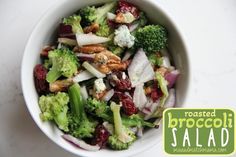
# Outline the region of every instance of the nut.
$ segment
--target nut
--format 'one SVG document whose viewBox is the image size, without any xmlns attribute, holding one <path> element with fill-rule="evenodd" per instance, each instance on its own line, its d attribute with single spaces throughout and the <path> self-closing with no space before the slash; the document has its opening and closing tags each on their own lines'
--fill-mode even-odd
<svg viewBox="0 0 236 157">
<path fill-rule="evenodd" d="M 72 86 L 73 81 L 70 77 L 69 79 L 61 80 L 56 81 L 52 83 L 50 83 L 49 88 L 50 92 L 55 92 L 66 91 L 71 84 Z"/>
<path fill-rule="evenodd" d="M 152 90 L 153 89 L 149 86 L 145 88 L 145 94 L 147 95 L 151 94 Z"/>
<path fill-rule="evenodd" d="M 88 45 L 81 47 L 75 47 L 73 51 L 76 52 L 86 53 L 87 54 L 98 53 L 107 49 L 102 45 L 100 44 L 95 44 L 93 45 Z"/>
<path fill-rule="evenodd" d="M 116 23 L 124 23 L 125 19 L 123 13 L 122 14 L 121 12 L 117 14 L 115 20 Z"/>
<path fill-rule="evenodd" d="M 111 69 L 106 65 L 100 65 L 99 67 L 98 65 L 98 70 L 103 73 L 106 74 L 110 73 L 111 71 Z"/>
<path fill-rule="evenodd" d="M 163 76 L 165 76 L 165 75 L 168 71 L 168 69 L 164 67 L 161 67 L 156 70 L 158 72 Z"/>
<path fill-rule="evenodd" d="M 95 55 L 94 62 L 101 64 L 107 64 L 108 60 L 108 58 L 105 54 L 101 53 L 99 53 Z"/>
<path fill-rule="evenodd" d="M 126 70 L 128 66 L 127 65 L 125 62 L 121 62 L 121 63 L 116 64 L 118 63 L 112 63 L 106 65 L 112 70 Z"/>
<path fill-rule="evenodd" d="M 96 33 L 99 29 L 99 24 L 95 23 L 94 23 L 89 26 L 85 27 L 83 31 L 85 32 L 83 33 L 91 33 L 89 32 Z"/>
<path fill-rule="evenodd" d="M 100 52 L 108 57 L 108 63 L 120 63 L 121 61 L 120 57 L 119 57 L 111 52 L 111 51 L 106 50 L 104 51 Z"/>
<path fill-rule="evenodd" d="M 121 61 L 120 57 L 119 57 L 115 55 L 111 52 L 107 50 L 103 51 L 95 55 L 95 64 L 96 62 L 102 64 L 116 63 L 120 63 Z"/>
</svg>

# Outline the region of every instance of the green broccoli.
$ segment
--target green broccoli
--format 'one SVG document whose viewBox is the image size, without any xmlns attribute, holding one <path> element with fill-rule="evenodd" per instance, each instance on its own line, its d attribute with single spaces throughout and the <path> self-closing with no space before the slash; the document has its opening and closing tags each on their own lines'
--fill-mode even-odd
<svg viewBox="0 0 236 157">
<path fill-rule="evenodd" d="M 57 80 L 60 76 L 69 77 L 73 76 L 73 74 L 77 72 L 78 62 L 77 58 L 73 53 L 73 52 L 68 49 L 56 49 L 54 50 L 49 52 L 48 56 L 50 64 L 51 62 L 52 64 L 52 66 L 46 77 L 46 80 L 50 83 L 51 83 Z"/>
<path fill-rule="evenodd" d="M 151 52 L 155 52 L 159 51 L 167 46 L 167 32 L 165 28 L 160 25 L 149 25 L 139 29 L 138 30 L 135 34 L 135 47 L 138 48 L 143 48 L 144 50 L 145 51 L 149 53 Z"/>
<path fill-rule="evenodd" d="M 94 6 L 90 6 L 83 8 L 78 11 L 78 13 L 82 18 L 82 19 L 81 23 L 83 27 L 85 27 L 90 25 L 93 23 L 95 23 L 99 24 L 99 29 L 96 33 L 96 35 L 100 36 L 107 37 L 111 34 L 112 30 L 113 29 L 109 27 L 106 19 L 107 15 L 108 12 L 112 11 L 115 7 L 117 3 L 115 2 L 110 2 L 112 3 L 108 3 L 100 7 L 96 8 Z"/>
<path fill-rule="evenodd" d="M 98 99 L 92 98 L 88 98 L 87 100 L 87 104 L 85 106 L 86 111 L 88 111 L 88 113 L 93 114 L 93 115 L 103 119 L 106 121 L 112 122 L 113 121 L 112 117 L 112 113 L 109 106 L 108 106 L 106 102 L 97 100 Z"/>
<path fill-rule="evenodd" d="M 85 27 L 91 25 L 96 19 L 97 18 L 96 13 L 96 8 L 93 6 L 89 6 L 85 7 L 79 10 L 79 11 L 76 13 L 80 15 L 82 19 L 81 22 L 82 27 Z"/>
<path fill-rule="evenodd" d="M 97 124 L 95 121 L 89 120 L 84 110 L 84 105 L 85 103 L 80 93 L 80 88 L 79 84 L 76 83 L 71 86 L 70 86 L 68 91 L 70 100 L 70 108 L 69 123 L 70 133 L 74 136 L 80 138 L 89 138 L 93 137 L 93 134 L 95 130 L 95 128 Z"/>
<path fill-rule="evenodd" d="M 122 123 L 120 112 L 120 106 L 112 102 L 111 105 L 111 109 L 113 113 L 114 125 L 115 130 L 113 135 L 109 136 L 108 141 L 109 146 L 113 149 L 118 150 L 128 149 L 128 148 L 136 139 L 136 137 L 134 133 L 125 126 Z"/>
<path fill-rule="evenodd" d="M 66 18 L 63 18 L 62 23 L 66 25 L 70 25 L 72 28 L 73 33 L 75 34 L 79 33 L 83 33 L 83 30 L 80 23 L 81 21 L 81 16 L 77 15 L 73 15 Z"/>
<path fill-rule="evenodd" d="M 86 111 L 91 114 L 97 117 L 101 118 L 105 121 L 112 123 L 114 122 L 111 109 L 110 106 L 108 106 L 106 102 L 97 100 L 98 99 L 92 98 L 94 99 L 90 98 L 87 100 L 87 104 L 85 106 Z M 155 126 L 151 123 L 146 121 L 139 115 L 133 115 L 128 117 L 126 116 L 122 116 L 122 123 L 127 127 L 133 127 L 138 126 L 138 127 L 142 126 L 153 127 Z"/>
<path fill-rule="evenodd" d="M 107 13 L 112 11 L 116 7 L 117 3 L 115 0 L 114 2 L 108 3 L 107 3 L 104 5 L 100 7 L 96 8 L 96 15 L 97 17 L 95 21 L 96 23 L 100 24 L 106 19 L 107 15 Z"/>
<path fill-rule="evenodd" d="M 60 129 L 66 132 L 69 131 L 68 126 L 68 120 L 67 115 L 68 107 L 67 105 L 69 101 L 69 97 L 68 94 L 62 92 L 58 92 L 58 93 L 54 95 L 52 94 L 45 96 L 44 95 L 39 98 L 39 106 L 41 110 L 40 117 L 43 121 L 47 121 L 54 120 Z"/>
<path fill-rule="evenodd" d="M 130 116 L 129 117 L 125 116 L 122 117 L 122 121 L 123 125 L 127 126 L 128 127 L 140 127 L 144 126 L 152 128 L 156 126 L 154 124 L 144 120 L 139 114 L 134 114 Z"/>
<path fill-rule="evenodd" d="M 154 53 L 152 53 L 148 55 L 148 59 L 151 63 L 152 64 L 156 66 L 161 66 L 163 63 L 163 58 Z"/>
<path fill-rule="evenodd" d="M 100 22 L 99 29 L 96 33 L 96 35 L 104 37 L 109 37 L 109 36 L 114 30 L 110 27 L 109 26 L 106 20 L 104 21 L 101 23 Z"/>
</svg>

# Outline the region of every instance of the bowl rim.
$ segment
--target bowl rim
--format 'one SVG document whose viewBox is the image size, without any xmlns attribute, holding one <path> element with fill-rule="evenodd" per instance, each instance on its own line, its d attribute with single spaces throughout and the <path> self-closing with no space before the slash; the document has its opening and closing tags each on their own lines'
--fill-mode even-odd
<svg viewBox="0 0 236 157">
<path fill-rule="evenodd" d="M 69 2 L 65 0 L 58 3 L 57 3 L 51 7 L 48 8 L 42 15 L 34 26 L 25 46 L 23 55 L 21 63 L 21 84 L 23 95 L 28 112 L 29 111 L 30 115 L 34 121 L 37 125 L 38 128 L 52 141 L 57 145 L 64 149 L 65 150 L 73 154 L 83 156 L 89 157 L 90 155 L 85 154 L 79 151 L 78 150 L 79 153 L 73 151 L 64 146 L 53 138 L 45 131 L 43 129 L 42 125 L 41 125 L 37 122 L 36 117 L 32 115 L 32 110 L 30 110 L 30 102 L 28 98 L 27 97 L 27 92 L 25 86 L 24 78 L 26 73 L 25 70 L 27 61 L 27 57 L 26 57 L 28 53 L 25 53 L 30 50 L 28 50 L 34 37 L 38 31 L 37 30 L 41 28 L 42 23 L 46 20 L 47 16 L 56 11 L 58 7 L 59 7 L 65 3 Z M 183 104 L 185 103 L 188 96 L 190 86 L 191 74 L 190 60 L 188 52 L 189 52 L 184 35 L 181 32 L 176 22 L 174 22 L 170 16 L 161 5 L 158 5 L 156 1 L 152 0 L 147 0 L 143 3 L 148 3 L 151 5 L 155 6 L 156 9 L 163 15 L 164 15 L 168 22 L 174 27 L 177 34 L 181 40 L 183 47 L 185 53 L 184 54 L 186 58 L 186 67 L 187 65 L 186 72 L 186 81 L 185 94 L 183 100 Z M 135 151 L 133 151 L 125 152 L 125 156 L 129 156 L 137 154 L 145 151 L 151 148 L 156 144 L 156 140 L 151 140 L 154 142 L 151 142 L 147 145 Z"/>
</svg>

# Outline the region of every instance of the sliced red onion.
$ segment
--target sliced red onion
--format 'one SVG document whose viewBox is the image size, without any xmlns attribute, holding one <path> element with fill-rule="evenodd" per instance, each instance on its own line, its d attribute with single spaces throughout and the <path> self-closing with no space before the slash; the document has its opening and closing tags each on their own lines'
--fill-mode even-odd
<svg viewBox="0 0 236 157">
<path fill-rule="evenodd" d="M 168 87 L 169 89 L 173 87 L 180 73 L 179 70 L 174 70 L 170 72 L 165 75 L 165 81 L 166 79 L 168 83 Z"/>
<path fill-rule="evenodd" d="M 60 37 L 66 38 L 75 39 L 75 35 L 73 34 L 72 27 L 71 25 L 66 25 L 62 23 L 59 25 L 59 32 L 58 30 L 59 36 Z"/>
<path fill-rule="evenodd" d="M 157 109 L 160 103 L 160 100 L 155 101 L 157 102 L 151 103 L 150 101 L 150 104 L 145 104 L 147 105 L 143 108 L 142 112 L 146 114 L 145 116 L 145 120 L 149 119 L 151 116 Z"/>
<path fill-rule="evenodd" d="M 80 53 L 76 53 L 76 56 L 78 56 L 79 60 L 83 62 L 84 61 L 94 61 L 95 55 L 96 54 L 90 54 Z"/>
<path fill-rule="evenodd" d="M 138 28 L 139 24 L 140 23 L 134 23 L 133 25 L 132 23 L 129 27 L 130 32 L 132 32 Z"/>
<path fill-rule="evenodd" d="M 111 99 L 114 94 L 114 89 L 112 89 L 107 92 L 106 93 L 102 98 L 102 100 L 106 101 L 107 102 Z"/>
<path fill-rule="evenodd" d="M 104 43 L 110 41 L 110 38 L 103 37 L 97 36 L 91 33 L 87 33 L 89 34 L 76 34 L 76 39 L 79 46 L 89 45 L 94 44 Z"/>
<path fill-rule="evenodd" d="M 107 19 L 110 20 L 115 20 L 116 16 L 116 15 L 110 12 L 108 12 L 107 15 Z"/>
<path fill-rule="evenodd" d="M 89 72 L 90 71 L 85 70 L 83 71 L 78 74 L 73 78 L 73 82 L 77 83 L 80 82 L 91 79 L 91 78 L 96 77 Z"/>
<path fill-rule="evenodd" d="M 141 83 L 144 83 L 153 79 L 155 74 L 153 69 L 145 53 L 142 49 L 139 49 L 137 53 L 135 55 L 129 67 L 128 68 L 128 74 L 132 84 L 132 87 L 134 87 Z"/>
<path fill-rule="evenodd" d="M 140 84 L 138 85 L 137 85 L 134 91 L 133 100 L 134 103 L 136 107 L 140 110 L 142 110 L 145 105 L 147 102 L 147 98 L 145 94 L 145 92 L 143 88 L 144 84 Z"/>
<path fill-rule="evenodd" d="M 176 96 L 175 89 L 173 88 L 169 90 L 169 95 L 164 105 L 165 108 L 173 108 L 175 106 L 176 100 Z"/>
<path fill-rule="evenodd" d="M 98 78 L 102 78 L 106 77 L 106 75 L 97 70 L 97 69 L 90 64 L 86 61 L 81 65 L 92 74 Z"/>
<path fill-rule="evenodd" d="M 88 93 L 86 88 L 87 87 L 83 85 L 83 87 L 82 85 L 80 91 L 81 89 L 81 95 L 84 100 L 87 100 L 88 98 Z"/>
<path fill-rule="evenodd" d="M 122 61 L 127 61 L 132 55 L 133 54 L 129 51 L 126 51 L 123 58 L 122 57 Z"/>
<path fill-rule="evenodd" d="M 100 146 L 98 145 L 92 145 L 88 144 L 84 141 L 80 139 L 78 139 L 70 135 L 66 134 L 62 135 L 62 137 L 67 141 L 75 145 L 76 146 L 85 150 L 92 151 L 96 151 L 100 150 Z"/>
</svg>

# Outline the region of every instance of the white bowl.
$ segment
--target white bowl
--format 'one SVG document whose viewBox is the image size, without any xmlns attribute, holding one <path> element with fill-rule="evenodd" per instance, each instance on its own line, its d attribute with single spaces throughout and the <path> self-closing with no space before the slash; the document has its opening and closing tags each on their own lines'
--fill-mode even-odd
<svg viewBox="0 0 236 157">
<path fill-rule="evenodd" d="M 40 110 L 38 104 L 38 96 L 34 85 L 33 74 L 33 69 L 36 64 L 41 62 L 40 61 L 39 53 L 43 46 L 48 45 L 46 44 L 51 43 L 58 27 L 59 22 L 61 18 L 70 15 L 77 10 L 82 7 L 89 5 L 107 2 L 108 0 L 72 0 L 62 1 L 58 4 L 49 10 L 41 19 L 35 28 L 30 37 L 26 46 L 23 58 L 22 64 L 21 75 L 22 87 L 25 100 L 29 111 L 34 120 L 38 126 L 50 139 L 63 148 L 68 151 L 80 156 L 93 157 L 103 157 L 108 156 L 117 157 L 130 156 L 143 151 L 148 148 L 154 145 L 159 145 L 161 148 L 162 142 L 159 137 L 162 135 L 162 129 L 152 129 L 146 132 L 142 138 L 137 140 L 128 150 L 118 151 L 114 151 L 106 149 L 103 149 L 97 152 L 91 152 L 80 149 L 75 147 L 60 137 L 63 133 L 52 123 L 48 122 L 42 122 L 39 116 Z M 159 23 L 163 25 L 168 29 L 169 35 L 169 50 L 173 58 L 176 67 L 180 70 L 181 74 L 178 81 L 176 86 L 177 90 L 177 106 L 182 106 L 184 102 L 187 92 L 189 81 L 189 76 L 190 76 L 188 60 L 186 48 L 183 39 L 180 34 L 175 25 L 171 20 L 157 4 L 153 2 L 146 0 L 132 0 L 132 3 L 136 4 L 141 10 L 145 11 L 147 15 L 153 23 Z"/>
</svg>

